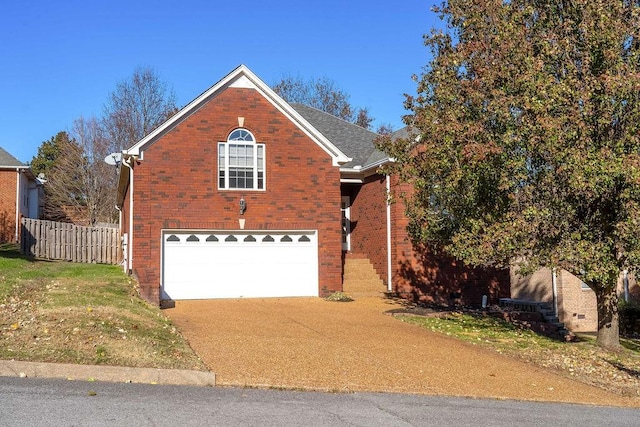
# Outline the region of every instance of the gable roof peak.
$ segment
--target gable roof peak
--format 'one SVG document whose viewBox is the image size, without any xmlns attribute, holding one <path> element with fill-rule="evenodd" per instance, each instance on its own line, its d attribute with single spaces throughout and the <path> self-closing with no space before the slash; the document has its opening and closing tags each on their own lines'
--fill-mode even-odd
<svg viewBox="0 0 640 427">
<path fill-rule="evenodd" d="M 272 105 L 285 115 L 332 157 L 335 167 L 348 162 L 352 160 L 346 155 L 303 117 L 289 104 L 267 85 L 245 65 L 241 64 L 175 114 L 161 125 L 124 152 L 125 155 L 136 156 L 142 159 L 142 154 L 145 148 L 154 142 L 173 126 L 205 104 L 208 100 L 229 87 L 254 89 L 261 93 Z"/>
</svg>

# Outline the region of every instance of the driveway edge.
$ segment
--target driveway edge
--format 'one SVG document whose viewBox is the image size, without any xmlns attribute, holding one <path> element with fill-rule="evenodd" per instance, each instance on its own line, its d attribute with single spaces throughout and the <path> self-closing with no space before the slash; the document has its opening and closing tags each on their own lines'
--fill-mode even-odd
<svg viewBox="0 0 640 427">
<path fill-rule="evenodd" d="M 6 360 L 0 360 L 0 376 L 36 378 L 61 378 L 71 380 L 98 381 L 132 383 L 172 385 L 215 386 L 215 376 L 214 372 L 173 369 L 139 368 L 93 365 L 82 365 Z"/>
</svg>

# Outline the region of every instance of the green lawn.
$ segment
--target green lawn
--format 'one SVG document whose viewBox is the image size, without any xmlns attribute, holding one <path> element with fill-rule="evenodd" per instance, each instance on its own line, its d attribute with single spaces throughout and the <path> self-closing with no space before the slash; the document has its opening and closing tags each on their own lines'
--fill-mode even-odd
<svg viewBox="0 0 640 427">
<path fill-rule="evenodd" d="M 1 245 L 0 250 L 0 359 L 73 363 L 204 370 L 205 367 L 160 309 L 140 299 L 130 278 L 125 275 L 119 266 L 36 260 L 21 256 L 14 245 Z"/>
<path fill-rule="evenodd" d="M 516 326 L 501 319 L 473 312 L 452 312 L 431 316 L 398 315 L 399 319 L 405 322 L 415 324 L 435 332 L 476 345 L 491 349 L 507 356 L 523 359 L 532 364 L 551 369 L 580 381 L 617 393 L 636 397 L 640 397 L 640 339 L 627 337 L 620 340 L 624 348 L 616 352 L 608 352 L 598 347 L 592 334 L 578 334 L 578 342 L 566 342 L 555 340 Z"/>
</svg>

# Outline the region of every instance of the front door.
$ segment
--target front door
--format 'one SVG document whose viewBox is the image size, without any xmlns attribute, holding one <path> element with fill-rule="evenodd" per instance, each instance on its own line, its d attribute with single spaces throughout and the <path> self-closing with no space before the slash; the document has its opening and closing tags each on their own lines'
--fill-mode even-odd
<svg viewBox="0 0 640 427">
<path fill-rule="evenodd" d="M 342 196 L 341 201 L 342 225 L 342 251 L 350 251 L 350 231 L 351 233 L 350 224 L 350 196 Z"/>
</svg>

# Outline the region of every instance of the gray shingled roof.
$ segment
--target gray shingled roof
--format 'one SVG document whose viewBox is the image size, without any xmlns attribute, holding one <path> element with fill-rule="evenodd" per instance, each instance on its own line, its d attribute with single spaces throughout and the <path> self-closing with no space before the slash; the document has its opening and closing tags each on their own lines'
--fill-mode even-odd
<svg viewBox="0 0 640 427">
<path fill-rule="evenodd" d="M 373 142 L 378 134 L 319 110 L 299 103 L 292 103 L 291 106 L 306 120 L 320 132 L 333 144 L 347 156 L 352 158 L 352 161 L 342 166 L 347 168 L 359 165 L 364 169 L 376 163 L 388 158 L 388 156 L 375 148 Z"/>
<path fill-rule="evenodd" d="M 394 140 L 400 138 L 408 138 L 410 135 L 408 126 L 406 126 L 402 128 L 394 132 L 393 131 L 392 138 Z"/>
<path fill-rule="evenodd" d="M 1 147 L 0 148 L 0 167 L 25 167 L 28 166 L 18 160 Z"/>
</svg>

